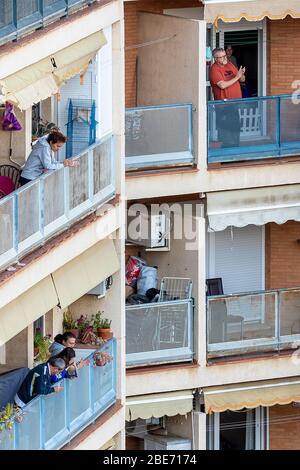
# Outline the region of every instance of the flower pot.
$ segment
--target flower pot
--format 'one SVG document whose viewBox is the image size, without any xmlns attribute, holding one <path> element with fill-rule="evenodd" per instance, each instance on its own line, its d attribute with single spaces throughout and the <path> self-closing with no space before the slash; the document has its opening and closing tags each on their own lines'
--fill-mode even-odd
<svg viewBox="0 0 300 470">
<path fill-rule="evenodd" d="M 102 338 L 104 340 L 108 340 L 112 338 L 113 336 L 113 330 L 110 328 L 102 329 L 104 328 L 97 328 L 97 332 L 98 336 Z"/>
</svg>

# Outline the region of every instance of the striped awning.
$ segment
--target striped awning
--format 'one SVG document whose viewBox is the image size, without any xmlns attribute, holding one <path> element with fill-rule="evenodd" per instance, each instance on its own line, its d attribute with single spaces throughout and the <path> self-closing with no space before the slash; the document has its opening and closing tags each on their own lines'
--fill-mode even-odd
<svg viewBox="0 0 300 470">
<path fill-rule="evenodd" d="M 97 52 L 107 42 L 103 32 L 99 31 L 69 46 L 58 51 L 54 54 L 28 66 L 21 70 L 0 80 L 0 91 L 5 100 L 12 102 L 18 106 L 21 110 L 25 110 L 29 108 L 34 104 L 43 100 L 58 92 L 60 87 L 68 80 L 78 74 L 84 73 L 87 69 L 91 60 L 94 58 Z"/>
<path fill-rule="evenodd" d="M 289 16 L 293 18 L 300 18 L 300 4 L 299 0 L 287 0 L 283 1 L 279 0 L 249 0 L 229 1 L 207 0 L 205 2 L 204 15 L 205 22 L 212 23 L 218 28 L 218 21 L 221 20 L 227 23 L 232 23 L 240 21 L 243 18 L 249 21 L 260 21 L 266 17 L 273 20 L 279 20 Z"/>
<path fill-rule="evenodd" d="M 203 388 L 205 407 L 205 412 L 209 414 L 215 412 L 222 412 L 228 410 L 234 411 L 246 408 L 252 409 L 261 406 L 267 407 L 277 405 L 284 405 L 294 402 L 300 401 L 300 377 L 293 377 L 281 379 L 227 385 L 216 387 L 211 387 Z"/>
<path fill-rule="evenodd" d="M 272 222 L 279 224 L 283 224 L 290 220 L 300 221 L 300 184 L 287 185 L 228 191 L 212 192 L 207 194 L 207 213 L 209 221 L 209 230 L 214 231 L 221 231 L 230 226 L 243 227 L 251 224 L 260 226 Z"/>
<path fill-rule="evenodd" d="M 147 419 L 152 417 L 157 418 L 164 416 L 174 416 L 178 414 L 184 415 L 193 410 L 193 394 L 191 390 L 180 391 L 136 396 L 130 397 L 126 399 L 126 421 L 132 421 L 138 418 Z"/>
</svg>

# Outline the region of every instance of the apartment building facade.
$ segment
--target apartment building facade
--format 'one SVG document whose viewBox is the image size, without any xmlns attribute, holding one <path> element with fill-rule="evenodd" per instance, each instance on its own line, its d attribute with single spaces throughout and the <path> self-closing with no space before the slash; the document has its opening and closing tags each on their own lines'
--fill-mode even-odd
<svg viewBox="0 0 300 470">
<path fill-rule="evenodd" d="M 0 131 L 1 177 L 13 177 L 30 153 L 32 142 L 55 126 L 68 136 L 67 144 L 58 157 L 60 161 L 71 157 L 79 160 L 79 166 L 67 167 L 47 173 L 9 194 L 1 194 L 0 212 L 1 238 L 0 245 L 1 351 L 0 372 L 4 384 L 13 369 L 31 368 L 37 363 L 34 348 L 36 333 L 53 338 L 63 331 L 63 321 L 66 315 L 74 321 L 82 315 L 89 319 L 100 310 L 111 321 L 114 337 L 106 343 L 87 343 L 76 349 L 77 360 L 88 358 L 88 365 L 79 370 L 77 380 L 65 381 L 61 392 L 34 398 L 25 408 L 20 419 L 9 418 L 10 425 L 2 427 L 0 449 L 87 449 L 124 448 L 125 383 L 124 366 L 124 340 L 125 336 L 123 264 L 124 214 L 124 173 L 122 159 L 124 143 L 123 118 L 123 2 L 74 0 L 15 2 L 8 0 L 1 12 L 0 35 L 1 86 L 2 102 L 11 102 L 22 129 L 14 132 Z M 97 367 L 96 352 L 109 359 Z"/>
<path fill-rule="evenodd" d="M 126 411 L 128 448 L 174 448 L 215 449 L 298 449 L 297 428 L 299 386 L 297 355 L 299 332 L 298 301 L 299 296 L 298 249 L 299 200 L 298 193 L 298 85 L 297 49 L 299 6 L 295 3 L 239 1 L 235 2 L 183 2 L 137 1 L 125 3 L 125 70 L 126 98 L 125 129 L 126 193 L 129 207 L 128 228 L 132 228 L 132 215 L 148 228 L 139 232 L 134 243 L 130 232 L 125 254 L 141 257 L 149 266 L 158 266 L 158 286 L 167 296 L 160 295 L 160 304 L 126 305 L 127 335 Z M 246 86 L 240 100 L 214 101 L 209 82 L 210 49 L 232 45 L 238 66 L 246 66 Z M 232 140 L 226 143 L 219 128 L 217 113 L 230 116 L 238 112 L 239 128 L 229 121 L 227 129 Z M 177 287 L 168 291 L 169 278 L 192 283 L 192 289 Z M 178 223 L 187 228 L 180 237 Z M 143 318 L 143 324 L 136 326 L 138 318 Z M 160 426 L 166 431 L 154 430 Z"/>
</svg>

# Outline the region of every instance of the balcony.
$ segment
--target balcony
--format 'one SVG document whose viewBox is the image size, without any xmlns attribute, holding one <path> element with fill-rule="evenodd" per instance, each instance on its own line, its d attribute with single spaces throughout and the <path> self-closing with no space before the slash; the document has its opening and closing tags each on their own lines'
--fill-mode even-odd
<svg viewBox="0 0 300 470">
<path fill-rule="evenodd" d="M 208 101 L 208 163 L 236 162 L 241 161 L 281 157 L 300 154 L 300 140 L 299 136 L 300 124 L 300 109 L 292 95 L 281 95 L 277 96 L 271 96 L 223 101 Z"/>
<path fill-rule="evenodd" d="M 112 339 L 99 349 L 111 355 L 112 361 L 101 367 L 93 366 L 93 354 L 89 354 L 90 365 L 78 370 L 78 378 L 72 380 L 66 379 L 62 383 L 63 391 L 44 396 L 39 396 L 34 399 L 23 409 L 24 413 L 21 423 L 14 422 L 12 430 L 3 429 L 0 433 L 0 450 L 49 450 L 60 449 L 116 402 L 116 340 Z"/>
<path fill-rule="evenodd" d="M 194 162 L 192 146 L 192 104 L 175 104 L 173 105 L 147 106 L 126 109 L 125 118 L 125 122 L 126 146 L 125 150 L 126 160 L 126 170 L 135 170 L 149 168 L 190 165 Z"/>
<path fill-rule="evenodd" d="M 67 227 L 86 214 L 114 196 L 115 192 L 115 171 L 113 145 L 113 136 L 108 136 L 88 148 L 81 154 L 76 157 L 80 162 L 79 167 L 67 167 L 46 173 L 42 176 L 0 200 L 0 233 L 5 233 L 5 237 L 0 238 L 0 269 L 10 264 L 21 256 L 39 246 L 48 238 Z"/>
<path fill-rule="evenodd" d="M 23 34 L 28 33 L 42 27 L 52 21 L 61 17 L 66 16 L 79 9 L 95 2 L 95 0 L 34 0 L 28 1 L 6 0 L 2 0 L 1 5 L 0 30 L 0 45 L 10 41 L 15 40 L 22 36 Z"/>
<path fill-rule="evenodd" d="M 127 367 L 180 362 L 189 362 L 193 360 L 193 302 L 190 298 L 189 300 L 183 300 L 145 304 L 140 305 L 126 306 L 126 363 Z"/>
<path fill-rule="evenodd" d="M 207 349 L 209 358 L 260 352 L 288 350 L 296 347 L 295 342 L 300 340 L 300 288 L 294 289 L 284 289 L 237 294 L 212 296 L 207 298 Z"/>
</svg>

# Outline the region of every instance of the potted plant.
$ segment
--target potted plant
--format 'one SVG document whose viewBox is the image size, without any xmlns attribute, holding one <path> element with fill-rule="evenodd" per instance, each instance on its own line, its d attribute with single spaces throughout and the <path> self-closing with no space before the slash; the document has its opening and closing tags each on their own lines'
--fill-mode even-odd
<svg viewBox="0 0 300 470">
<path fill-rule="evenodd" d="M 111 320 L 104 318 L 101 317 L 104 312 L 101 312 L 99 310 L 93 319 L 93 326 L 97 331 L 98 336 L 102 338 L 104 340 L 108 340 L 112 338 L 113 336 L 113 332 L 111 328 Z"/>
<path fill-rule="evenodd" d="M 68 309 L 64 312 L 63 317 L 63 329 L 64 331 L 68 331 L 74 334 L 75 337 L 78 338 L 79 332 L 77 321 L 74 320 L 72 316 L 70 311 Z"/>
<path fill-rule="evenodd" d="M 88 320 L 87 315 L 81 315 L 76 321 L 76 325 L 78 329 L 78 338 L 81 339 L 84 335 L 87 330 L 91 325 L 90 326 L 90 321 Z"/>
<path fill-rule="evenodd" d="M 48 360 L 49 356 L 50 338 L 51 335 L 43 336 L 40 331 L 37 331 L 34 336 L 34 356 L 36 361 L 41 362 L 45 362 Z"/>
</svg>

